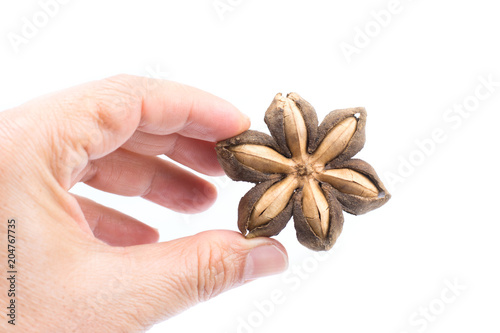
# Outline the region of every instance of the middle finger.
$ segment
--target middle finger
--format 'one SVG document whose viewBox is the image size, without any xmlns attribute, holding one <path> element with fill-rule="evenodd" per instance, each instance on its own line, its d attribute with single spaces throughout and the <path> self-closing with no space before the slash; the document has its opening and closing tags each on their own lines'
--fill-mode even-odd
<svg viewBox="0 0 500 333">
<path fill-rule="evenodd" d="M 213 184 L 172 163 L 153 156 L 140 155 L 120 148 L 114 152 L 100 159 L 91 161 L 81 181 L 95 188 L 111 193 L 128 196 L 139 196 L 173 210 L 185 213 L 196 213 L 205 210 L 215 201 L 217 194 Z"/>
</svg>

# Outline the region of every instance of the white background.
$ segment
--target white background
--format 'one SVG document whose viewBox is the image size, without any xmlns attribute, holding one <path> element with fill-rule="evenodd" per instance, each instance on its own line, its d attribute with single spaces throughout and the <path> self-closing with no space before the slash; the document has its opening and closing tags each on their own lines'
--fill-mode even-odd
<svg viewBox="0 0 500 333">
<path fill-rule="evenodd" d="M 278 237 L 290 254 L 290 269 L 284 274 L 256 281 L 222 295 L 152 328 L 150 332 L 393 332 L 499 332 L 500 301 L 498 189 L 500 185 L 498 171 L 500 83 L 500 22 L 494 0 L 456 1 L 402 0 L 394 6 L 390 0 L 365 1 L 305 1 L 221 0 L 231 8 L 222 13 L 215 10 L 214 1 L 119 1 L 75 0 L 59 5 L 58 10 L 19 46 L 11 42 L 13 34 L 21 36 L 25 18 L 32 22 L 43 9 L 38 1 L 1 2 L 0 9 L 0 109 L 6 109 L 45 93 L 119 73 L 161 77 L 192 85 L 225 98 L 252 117 L 252 128 L 266 131 L 262 116 L 276 92 L 296 91 L 316 107 L 320 120 L 332 109 L 363 106 L 368 110 L 367 143 L 358 156 L 373 165 L 393 195 L 387 206 L 363 216 L 346 215 L 343 233 L 333 249 L 319 258 L 296 241 L 292 222 Z M 219 190 L 219 201 L 205 213 L 189 216 L 177 214 L 140 199 L 111 196 L 78 184 L 74 190 L 102 203 L 121 210 L 161 230 L 161 241 L 219 228 L 236 230 L 237 206 L 240 197 L 253 185 L 211 178 Z M 382 16 L 384 27 L 375 20 L 376 13 L 389 8 L 394 14 Z M 358 52 L 346 57 L 342 50 L 348 44 Z M 489 79 L 497 84 L 489 87 L 480 82 Z M 440 133 L 438 142 L 430 143 L 434 133 Z M 462 115 L 453 110 L 454 106 L 465 110 Z M 366 28 L 370 36 L 361 36 Z"/>
</svg>

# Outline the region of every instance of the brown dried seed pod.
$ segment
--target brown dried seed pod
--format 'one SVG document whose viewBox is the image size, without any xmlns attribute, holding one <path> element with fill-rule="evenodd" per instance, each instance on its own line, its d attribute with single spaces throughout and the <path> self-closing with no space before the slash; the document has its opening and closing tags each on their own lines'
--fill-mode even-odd
<svg viewBox="0 0 500 333">
<path fill-rule="evenodd" d="M 327 115 L 319 127 L 315 111 L 311 105 L 295 93 L 290 93 L 285 97 L 278 93 L 266 112 L 265 119 L 272 136 L 254 131 L 248 131 L 229 139 L 218 143 L 216 149 L 221 166 L 232 179 L 259 183 L 243 197 L 239 204 L 238 225 L 241 232 L 249 238 L 260 236 L 272 236 L 278 234 L 285 226 L 293 213 L 298 240 L 304 245 L 316 251 L 331 249 L 342 229 L 343 221 L 342 210 L 355 214 L 362 214 L 379 207 L 389 200 L 390 196 L 371 166 L 362 160 L 349 160 L 364 146 L 365 138 L 366 111 L 362 108 L 336 110 Z"/>
</svg>

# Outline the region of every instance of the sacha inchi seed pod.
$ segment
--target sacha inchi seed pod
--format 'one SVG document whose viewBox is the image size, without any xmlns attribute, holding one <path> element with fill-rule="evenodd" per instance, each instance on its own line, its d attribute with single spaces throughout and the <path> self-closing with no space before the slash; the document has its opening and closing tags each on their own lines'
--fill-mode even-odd
<svg viewBox="0 0 500 333">
<path fill-rule="evenodd" d="M 286 225 L 293 215 L 298 240 L 305 246 L 315 251 L 330 249 L 342 231 L 343 221 L 342 210 L 355 215 L 362 214 L 379 207 L 389 200 L 390 195 L 371 166 L 362 160 L 351 158 L 362 149 L 365 139 L 366 112 L 364 108 L 355 108 L 336 110 L 327 115 L 319 127 L 317 116 L 313 107 L 296 93 L 290 93 L 285 97 L 278 93 L 265 114 L 265 121 L 272 135 L 250 130 L 232 138 L 219 142 L 216 147 L 218 160 L 228 176 L 234 180 L 258 183 L 241 199 L 238 210 L 238 225 L 240 230 L 247 238 L 277 235 Z"/>
</svg>

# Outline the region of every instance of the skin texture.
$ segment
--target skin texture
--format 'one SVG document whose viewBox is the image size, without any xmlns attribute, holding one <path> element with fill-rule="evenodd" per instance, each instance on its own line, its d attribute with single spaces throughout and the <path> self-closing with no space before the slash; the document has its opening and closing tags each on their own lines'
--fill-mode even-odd
<svg viewBox="0 0 500 333">
<path fill-rule="evenodd" d="M 3 242 L 7 237 L 7 220 L 16 219 L 17 288 L 16 299 L 18 317 L 14 328 L 23 332 L 141 332 L 156 323 L 175 315 L 200 302 L 259 277 L 283 271 L 287 265 L 286 251 L 277 241 L 266 238 L 245 239 L 240 233 L 229 231 L 212 231 L 158 244 L 158 232 L 140 221 L 87 199 L 70 194 L 68 190 L 79 181 L 101 190 L 127 196 L 138 196 L 178 212 L 195 213 L 206 209 L 216 200 L 216 191 L 213 185 L 188 171 L 155 156 L 163 154 L 188 167 L 207 175 L 223 175 L 214 150 L 215 142 L 238 134 L 248 129 L 250 120 L 229 103 L 200 90 L 172 82 L 121 75 L 38 98 L 18 107 L 0 113 L 0 236 Z M 2 277 L 0 281 L 0 304 L 7 304 L 8 281 Z M 0 270 L 7 271 L 7 252 L 4 248 L 0 253 Z M 0 323 L 1 333 L 13 328 L 4 318 Z"/>
</svg>

